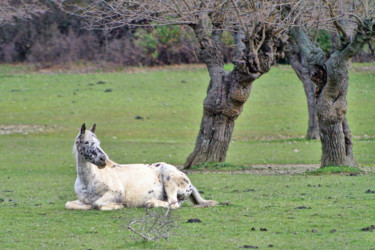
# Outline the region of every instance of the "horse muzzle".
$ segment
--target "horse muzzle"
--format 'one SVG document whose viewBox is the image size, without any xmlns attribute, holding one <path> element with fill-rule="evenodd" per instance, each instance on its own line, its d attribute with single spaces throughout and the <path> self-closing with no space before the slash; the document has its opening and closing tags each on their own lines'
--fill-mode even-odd
<svg viewBox="0 0 375 250">
<path fill-rule="evenodd" d="M 107 164 L 107 159 L 99 159 L 101 160 L 97 161 L 95 165 L 97 165 L 99 169 L 100 169 L 104 168 Z"/>
</svg>

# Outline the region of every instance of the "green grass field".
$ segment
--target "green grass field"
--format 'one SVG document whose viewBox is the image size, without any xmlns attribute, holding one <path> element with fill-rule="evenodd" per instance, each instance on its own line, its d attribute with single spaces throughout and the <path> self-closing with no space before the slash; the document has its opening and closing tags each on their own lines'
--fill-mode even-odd
<svg viewBox="0 0 375 250">
<path fill-rule="evenodd" d="M 141 70 L 137 73 L 101 73 L 79 74 L 34 72 L 26 66 L 0 65 L 0 156 L 0 249 L 42 248 L 87 249 L 137 248 L 161 248 L 202 249 L 237 248 L 247 245 L 287 249 L 371 249 L 375 244 L 374 232 L 360 230 L 375 223 L 375 194 L 366 190 L 375 191 L 374 176 L 370 174 L 358 176 L 324 175 L 263 176 L 248 174 L 208 173 L 192 173 L 188 175 L 205 196 L 221 202 L 231 202 L 228 206 L 200 209 L 195 209 L 188 203 L 174 213 L 178 226 L 169 240 L 149 243 L 134 241 L 126 227 L 130 215 L 143 216 L 144 209 L 126 209 L 111 212 L 89 211 L 68 211 L 63 208 L 66 201 L 75 199 L 73 187 L 76 175 L 72 147 L 74 139 L 82 123 L 97 123 L 97 133 L 103 148 L 114 161 L 121 163 L 164 161 L 181 166 L 194 147 L 202 112 L 202 105 L 209 79 L 206 70 L 188 67 L 177 70 Z M 303 88 L 292 70 L 286 66 L 278 66 L 255 82 L 250 98 L 237 122 L 226 163 L 244 166 L 282 164 L 318 164 L 320 159 L 320 141 L 305 141 L 304 136 L 307 129 L 307 109 Z M 354 154 L 361 167 L 375 167 L 375 64 L 354 65 L 351 72 L 348 99 L 348 119 L 354 138 Z M 189 218 L 200 218 L 202 223 L 185 223 Z"/>
</svg>

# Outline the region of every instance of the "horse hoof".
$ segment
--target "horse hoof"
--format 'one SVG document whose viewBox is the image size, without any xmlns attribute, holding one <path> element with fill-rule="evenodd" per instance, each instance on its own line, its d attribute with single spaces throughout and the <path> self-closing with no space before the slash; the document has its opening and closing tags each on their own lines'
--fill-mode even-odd
<svg viewBox="0 0 375 250">
<path fill-rule="evenodd" d="M 169 207 L 174 210 L 179 208 L 180 206 L 178 202 L 173 202 L 169 204 Z"/>
<path fill-rule="evenodd" d="M 101 210 L 101 206 L 100 206 L 96 204 L 92 204 L 92 208 L 96 210 Z"/>
<path fill-rule="evenodd" d="M 145 203 L 145 208 L 149 209 L 150 208 L 154 208 L 155 207 L 154 203 L 150 202 L 146 202 L 148 203 Z"/>
</svg>

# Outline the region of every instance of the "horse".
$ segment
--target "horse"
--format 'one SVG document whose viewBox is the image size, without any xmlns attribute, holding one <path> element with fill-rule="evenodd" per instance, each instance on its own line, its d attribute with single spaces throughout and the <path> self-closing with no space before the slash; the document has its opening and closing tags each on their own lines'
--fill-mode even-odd
<svg viewBox="0 0 375 250">
<path fill-rule="evenodd" d="M 187 175 L 177 169 L 176 167 L 163 162 L 151 164 L 118 164 L 111 160 L 100 146 L 100 142 L 95 134 L 96 124 L 94 124 L 90 130 L 86 130 L 85 124 L 83 124 L 76 139 L 73 148 L 75 154 L 76 162 L 77 176 L 74 187 L 78 200 L 72 201 L 68 201 L 65 206 L 66 209 L 83 210 L 95 209 L 100 210 L 113 210 L 125 207 L 144 207 L 148 208 L 157 207 L 176 209 L 180 207 L 183 202 L 189 197 L 196 207 L 208 207 L 217 205 L 215 201 L 203 199 L 198 191 L 192 184 Z"/>
</svg>

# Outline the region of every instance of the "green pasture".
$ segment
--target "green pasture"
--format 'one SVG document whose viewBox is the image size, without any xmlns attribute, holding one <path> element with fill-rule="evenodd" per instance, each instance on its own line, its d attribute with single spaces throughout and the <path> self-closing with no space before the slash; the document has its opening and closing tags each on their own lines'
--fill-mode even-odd
<svg viewBox="0 0 375 250">
<path fill-rule="evenodd" d="M 9 171 L 1 174 L 1 196 L 4 200 L 0 205 L 0 241 L 1 249 L 57 249 L 108 249 L 123 248 L 196 249 L 236 249 L 245 245 L 257 246 L 262 249 L 272 245 L 277 249 L 371 249 L 375 243 L 374 232 L 360 230 L 375 223 L 374 194 L 365 192 L 369 189 L 374 190 L 374 176 L 321 176 L 317 177 L 297 176 L 259 176 L 243 174 L 224 174 L 220 173 L 202 174 L 189 174 L 190 179 L 204 192 L 203 197 L 214 198 L 221 203 L 230 202 L 229 205 L 197 209 L 186 203 L 183 207 L 173 213 L 176 219 L 177 227 L 168 241 L 163 240 L 148 243 L 135 241 L 125 227 L 132 216 L 142 216 L 145 209 L 123 209 L 119 211 L 69 211 L 64 209 L 65 201 L 75 199 L 72 187 L 74 176 L 72 171 L 64 171 L 49 166 L 48 170 Z M 199 218 L 202 223 L 186 223 L 191 218 Z M 268 231 L 260 231 L 263 227 Z"/>
<path fill-rule="evenodd" d="M 51 74 L 34 73 L 23 66 L 6 66 L 0 66 L 0 125 L 13 125 L 26 124 L 44 126 L 44 133 L 16 134 L 0 137 L 3 142 L 1 147 L 11 147 L 15 144 L 24 147 L 26 143 L 39 143 L 47 148 L 53 147 L 57 143 L 63 156 L 62 161 L 72 162 L 69 148 L 64 144 L 71 144 L 80 126 L 84 121 L 88 124 L 97 123 L 98 127 L 97 133 L 105 148 L 114 160 L 121 162 L 166 161 L 179 165 L 183 164 L 188 154 L 192 151 L 199 128 L 202 111 L 202 105 L 209 79 L 206 70 L 149 71 L 145 69 L 139 73 Z M 292 70 L 286 66 L 279 66 L 255 82 L 250 97 L 237 121 L 231 145 L 228 154 L 227 161 L 234 164 L 302 164 L 320 163 L 320 141 L 306 141 L 304 137 L 307 127 L 307 108 L 303 88 Z M 375 119 L 375 73 L 374 64 L 367 64 L 361 68 L 355 64 L 355 70 L 350 75 L 351 82 L 348 97 L 348 118 L 354 137 L 354 150 L 357 161 L 363 166 L 373 166 L 375 161 L 375 126 L 373 126 Z M 15 147 L 11 152 L 23 154 Z M 6 157 L 7 162 L 12 161 Z"/>
<path fill-rule="evenodd" d="M 0 249 L 48 248 L 81 249 L 150 248 L 204 249 L 237 248 L 248 245 L 286 249 L 369 249 L 375 245 L 375 232 L 360 230 L 375 223 L 375 194 L 366 190 L 375 191 L 374 176 L 370 174 L 357 176 L 325 175 L 263 176 L 248 174 L 208 173 L 192 173 L 188 175 L 198 188 L 204 192 L 203 196 L 228 204 L 212 208 L 195 209 L 188 203 L 174 213 L 178 226 L 169 240 L 149 243 L 135 241 L 126 227 L 131 215 L 140 216 L 144 214 L 144 209 L 126 209 L 111 212 L 89 211 L 68 211 L 63 208 L 66 201 L 75 199 L 73 187 L 76 175 L 72 146 L 81 124 L 85 122 L 89 126 L 97 122 L 97 134 L 102 143 L 102 147 L 115 162 L 124 163 L 164 161 L 181 166 L 193 148 L 200 124 L 202 105 L 209 80 L 207 70 L 187 67 L 183 70 L 159 70 L 143 69 L 134 74 L 125 72 L 80 74 L 56 73 L 38 73 L 26 66 L 0 65 L 0 157 Z M 244 166 L 282 164 L 318 164 L 320 159 L 320 141 L 305 141 L 304 136 L 307 129 L 307 110 L 303 87 L 289 66 L 278 66 L 255 82 L 250 97 L 237 121 L 226 163 Z M 348 99 L 348 119 L 354 138 L 354 156 L 361 167 L 375 167 L 375 64 L 352 66 Z M 202 223 L 185 223 L 189 218 L 200 218 Z M 30 125 L 29 129 L 20 129 L 22 125 Z M 4 134 L 5 129 L 11 130 L 12 134 Z"/>
</svg>

